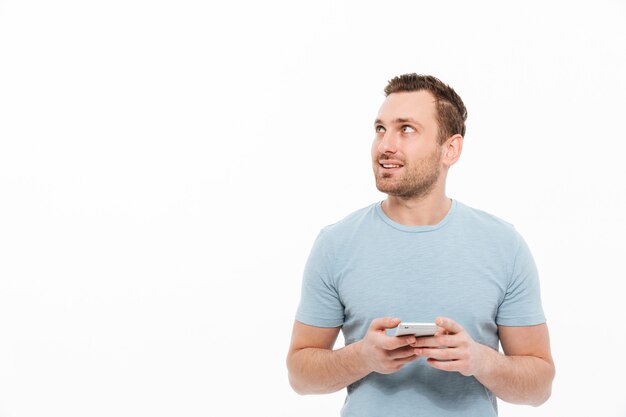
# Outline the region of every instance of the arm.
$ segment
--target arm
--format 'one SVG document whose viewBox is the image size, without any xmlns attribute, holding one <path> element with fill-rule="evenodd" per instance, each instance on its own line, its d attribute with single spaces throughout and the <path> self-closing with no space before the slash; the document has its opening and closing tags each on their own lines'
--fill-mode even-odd
<svg viewBox="0 0 626 417">
<path fill-rule="evenodd" d="M 476 374 L 476 378 L 501 399 L 508 402 L 538 406 L 547 401 L 551 394 L 551 388 L 555 373 L 555 369 L 550 350 L 548 327 L 545 323 L 540 325 L 517 327 L 499 326 L 499 333 L 504 355 L 486 347 L 486 356 L 482 372 Z"/>
<path fill-rule="evenodd" d="M 357 342 L 336 350 L 332 349 L 341 328 L 324 328 L 307 325 L 296 321 L 293 328 L 292 339 L 287 358 L 290 385 L 298 394 L 318 394 L 335 392 L 375 371 L 382 373 L 393 373 L 417 358 L 409 344 L 416 342 L 415 337 L 388 337 L 384 329 L 396 327 L 399 323 L 400 319 L 381 318 L 373 320 L 364 338 Z"/>
<path fill-rule="evenodd" d="M 449 319 L 439 318 L 436 323 L 443 329 L 435 337 L 420 339 L 413 345 L 417 347 L 416 354 L 428 357 L 428 364 L 437 369 L 445 371 L 455 371 L 467 376 L 473 376 L 498 397 L 507 402 L 537 406 L 543 404 L 550 396 L 555 370 L 550 351 L 548 330 L 546 324 L 516 327 L 499 326 L 499 335 L 505 355 L 489 347 L 475 342 L 460 325 Z M 448 347 L 440 350 L 439 347 Z"/>
</svg>

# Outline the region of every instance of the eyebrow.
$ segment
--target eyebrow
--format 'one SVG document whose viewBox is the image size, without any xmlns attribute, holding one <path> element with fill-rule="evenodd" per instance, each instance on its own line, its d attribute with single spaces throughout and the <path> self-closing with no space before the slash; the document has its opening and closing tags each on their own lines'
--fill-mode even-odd
<svg viewBox="0 0 626 417">
<path fill-rule="evenodd" d="M 422 129 L 424 129 L 423 125 L 416 120 L 412 118 L 397 118 L 393 120 L 392 119 L 392 124 L 400 124 L 409 123 L 414 124 L 418 126 Z M 381 119 L 376 119 L 374 123 L 376 125 L 380 124 L 384 124 Z"/>
</svg>

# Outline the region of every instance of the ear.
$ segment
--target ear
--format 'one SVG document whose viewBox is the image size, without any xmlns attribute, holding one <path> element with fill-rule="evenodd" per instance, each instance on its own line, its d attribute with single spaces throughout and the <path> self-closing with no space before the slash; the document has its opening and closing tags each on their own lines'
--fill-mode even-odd
<svg viewBox="0 0 626 417">
<path fill-rule="evenodd" d="M 459 134 L 455 134 L 449 138 L 443 146 L 443 156 L 442 160 L 445 165 L 449 167 L 458 161 L 462 152 L 463 144 L 463 137 Z"/>
</svg>

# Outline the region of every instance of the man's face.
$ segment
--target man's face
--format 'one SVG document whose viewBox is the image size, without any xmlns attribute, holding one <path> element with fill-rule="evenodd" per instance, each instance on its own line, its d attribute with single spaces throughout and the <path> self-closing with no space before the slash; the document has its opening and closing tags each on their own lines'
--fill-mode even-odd
<svg viewBox="0 0 626 417">
<path fill-rule="evenodd" d="M 390 94 L 382 104 L 375 122 L 375 137 L 372 147 L 372 163 L 378 190 L 389 195 L 404 197 L 423 197 L 431 191 L 440 177 L 442 148 L 438 143 L 438 124 L 436 118 L 435 98 L 427 91 L 417 92 L 402 92 Z"/>
</svg>

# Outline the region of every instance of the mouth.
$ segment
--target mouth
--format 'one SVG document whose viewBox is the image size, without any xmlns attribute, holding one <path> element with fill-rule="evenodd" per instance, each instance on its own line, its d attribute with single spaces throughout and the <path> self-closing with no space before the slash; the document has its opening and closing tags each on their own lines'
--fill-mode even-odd
<svg viewBox="0 0 626 417">
<path fill-rule="evenodd" d="M 399 169 L 403 167 L 403 164 L 398 161 L 381 160 L 380 162 L 379 160 L 379 166 L 385 171 L 393 171 Z"/>
</svg>

